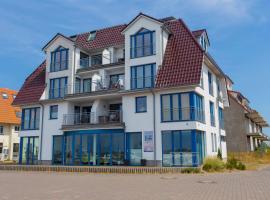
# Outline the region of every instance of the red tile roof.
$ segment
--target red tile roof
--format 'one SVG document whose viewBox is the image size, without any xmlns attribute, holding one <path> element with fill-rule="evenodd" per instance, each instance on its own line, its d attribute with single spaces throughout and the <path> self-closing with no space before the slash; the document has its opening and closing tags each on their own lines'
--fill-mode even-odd
<svg viewBox="0 0 270 200">
<path fill-rule="evenodd" d="M 163 63 L 159 69 L 157 74 L 156 83 L 156 88 L 166 87 L 183 86 L 188 85 L 199 84 L 200 80 L 204 53 L 202 49 L 190 31 L 187 27 L 182 20 L 175 20 L 164 23 L 172 33 L 172 34 L 169 38 L 165 52 Z"/>
<path fill-rule="evenodd" d="M 200 29 L 202 30 L 198 30 L 192 31 L 192 34 L 195 35 L 193 36 L 197 38 L 198 37 L 202 35 L 206 30 L 204 29 Z"/>
<path fill-rule="evenodd" d="M 12 103 L 14 99 L 14 94 L 15 96 L 17 95 L 17 91 L 12 90 L 5 88 L 0 88 L 0 123 L 11 124 L 20 124 L 20 119 L 21 118 L 17 117 L 16 112 L 20 112 L 20 108 L 18 107 L 12 106 Z M 7 99 L 2 98 L 2 94 L 6 94 L 7 95 Z"/>
<path fill-rule="evenodd" d="M 90 32 L 85 33 L 77 35 L 76 42 L 75 40 L 75 45 L 82 49 L 90 51 L 94 49 L 103 49 L 108 47 L 120 45 L 124 45 L 124 39 L 125 41 L 124 35 L 121 34 L 121 31 L 126 27 L 125 23 L 124 25 L 120 25 L 102 29 L 96 31 L 96 36 L 94 40 L 88 41 L 88 39 Z"/>
<path fill-rule="evenodd" d="M 18 93 L 14 101 L 13 100 L 13 105 L 31 104 L 38 103 L 41 96 L 45 88 L 45 75 L 46 67 L 46 63 L 45 61 L 38 67 L 37 67 L 35 71 L 31 74 L 28 77 L 25 81 L 22 87 Z"/>
</svg>

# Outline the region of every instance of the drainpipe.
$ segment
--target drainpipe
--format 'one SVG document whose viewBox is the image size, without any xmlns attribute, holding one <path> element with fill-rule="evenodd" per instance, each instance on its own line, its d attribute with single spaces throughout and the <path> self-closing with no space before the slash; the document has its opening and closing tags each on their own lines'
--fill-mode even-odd
<svg viewBox="0 0 270 200">
<path fill-rule="evenodd" d="M 151 88 L 151 92 L 153 96 L 153 127 L 154 131 L 153 129 L 154 135 L 154 160 L 155 166 L 157 165 L 157 161 L 156 150 L 156 118 L 155 120 L 156 116 L 155 103 L 155 95 L 153 90 Z"/>
<path fill-rule="evenodd" d="M 40 162 L 42 162 L 42 150 L 43 136 L 43 131 L 44 117 L 44 106 L 41 102 L 40 106 L 41 104 L 42 110 L 41 124 L 41 128 L 40 141 Z"/>
</svg>

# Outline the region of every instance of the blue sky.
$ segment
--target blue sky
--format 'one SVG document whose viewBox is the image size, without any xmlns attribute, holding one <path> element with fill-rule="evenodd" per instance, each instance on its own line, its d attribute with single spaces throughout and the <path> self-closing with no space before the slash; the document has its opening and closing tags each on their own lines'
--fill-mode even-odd
<svg viewBox="0 0 270 200">
<path fill-rule="evenodd" d="M 217 62 L 228 75 L 232 78 L 235 83 L 234 89 L 239 90 L 250 100 L 251 106 L 257 109 L 270 123 L 270 107 L 269 105 L 270 93 L 269 89 L 270 85 L 270 59 L 269 55 L 270 49 L 269 41 L 270 29 L 270 1 L 266 0 L 157 0 L 134 0 L 130 1 L 124 0 L 98 0 L 93 1 L 89 0 L 67 0 L 63 1 L 51 0 L 45 0 L 41 1 L 31 0 L 26 1 L 22 0 L 1 0 L 0 13 L 0 41 L 1 45 L 0 56 L 0 87 L 6 87 L 18 90 L 23 83 L 26 76 L 30 74 L 36 66 L 42 62 L 45 56 L 41 49 L 58 31 L 66 35 L 71 35 L 108 26 L 124 23 L 127 23 L 140 12 L 143 12 L 158 18 L 169 16 L 174 16 L 177 18 L 182 18 L 192 30 L 203 28 L 207 28 L 211 43 L 210 52 Z M 270 135 L 270 130 L 265 131 Z"/>
</svg>

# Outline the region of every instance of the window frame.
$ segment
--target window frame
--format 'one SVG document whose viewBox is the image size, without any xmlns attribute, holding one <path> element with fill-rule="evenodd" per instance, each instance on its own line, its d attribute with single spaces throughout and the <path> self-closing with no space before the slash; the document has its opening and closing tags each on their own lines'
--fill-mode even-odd
<svg viewBox="0 0 270 200">
<path fill-rule="evenodd" d="M 56 72 L 66 70 L 68 69 L 69 51 L 69 49 L 67 48 L 61 47 L 61 46 L 59 47 L 55 50 L 51 52 L 50 70 L 50 72 Z M 59 69 L 56 69 L 56 61 L 55 63 L 57 53 L 61 53 L 60 54 Z M 65 58 L 66 56 L 65 64 L 66 65 L 62 66 L 62 62 L 65 60 L 62 61 L 62 54 L 64 53 L 66 54 Z"/>
<path fill-rule="evenodd" d="M 49 99 L 56 99 L 63 98 L 66 94 L 66 90 L 68 81 L 68 77 L 58 77 L 60 78 L 56 78 L 50 79 L 49 95 Z M 61 89 L 63 89 L 64 87 L 64 94 L 65 95 L 61 96 Z M 55 97 L 55 92 L 54 92 L 57 88 L 58 90 L 57 97 Z M 55 87 L 55 83 L 57 79 L 58 81 L 58 87 Z M 62 86 L 62 80 L 66 81 L 65 82 L 65 84 L 63 88 Z"/>
<path fill-rule="evenodd" d="M 3 135 L 4 133 L 4 126 L 2 125 L 0 125 L 0 135 Z"/>
<path fill-rule="evenodd" d="M 161 119 L 161 123 L 168 122 L 172 122 L 191 121 L 198 121 L 202 123 L 205 123 L 204 101 L 204 97 L 201 95 L 195 92 L 184 92 L 180 93 L 177 93 L 161 94 L 160 97 Z M 188 94 L 189 96 L 189 119 L 183 119 L 182 107 L 182 103 L 183 104 L 181 96 L 185 94 Z M 163 114 L 163 96 L 169 96 L 169 104 L 170 120 L 165 120 Z M 172 108 L 173 102 L 173 96 L 176 95 L 178 96 L 178 102 L 176 102 L 178 106 L 178 119 L 174 120 L 173 117 L 174 108 Z M 196 115 L 198 114 L 197 110 L 199 110 L 201 111 L 201 115 Z M 199 101 L 200 103 L 196 102 Z"/>
<path fill-rule="evenodd" d="M 144 28 L 141 28 L 138 32 L 132 35 L 130 35 L 130 59 L 138 58 L 143 57 L 152 56 L 156 54 L 156 41 L 153 40 L 156 40 L 156 34 L 155 36 L 153 35 L 157 33 L 154 31 L 149 30 Z M 145 55 L 145 50 L 144 39 L 146 34 L 150 34 L 150 55 Z M 138 47 L 137 46 L 137 38 L 138 36 L 142 36 L 142 46 L 140 46 L 142 49 L 142 55 L 140 56 L 137 55 L 137 48 L 140 48 Z M 142 32 L 140 31 L 144 29 L 147 31 Z M 134 42 L 134 47 L 133 44 L 133 40 Z"/>
<path fill-rule="evenodd" d="M 143 113 L 147 112 L 147 96 L 137 96 L 139 97 L 135 97 L 135 113 Z M 140 111 L 138 108 L 138 100 L 141 100 L 139 99 L 144 99 L 145 103 L 145 110 Z"/>
<path fill-rule="evenodd" d="M 151 63 L 142 65 L 131 66 L 130 71 L 130 75 L 131 79 L 130 84 L 130 89 L 133 90 L 139 89 L 152 88 L 155 86 L 156 67 L 156 63 Z M 145 71 L 146 66 L 150 66 L 151 68 L 151 85 L 150 87 L 146 87 L 145 78 L 146 80 Z M 142 87 L 138 87 L 138 83 L 137 72 L 138 68 L 139 68 L 142 67 L 143 72 L 143 76 Z M 134 78 L 133 75 L 133 73 L 134 74 Z M 134 73 L 133 72 L 134 70 Z"/>
<path fill-rule="evenodd" d="M 210 101 L 209 102 L 210 117 L 210 122 L 211 126 L 215 127 L 216 126 L 215 111 L 215 106 L 214 102 Z"/>
<path fill-rule="evenodd" d="M 40 107 L 35 107 L 31 108 L 26 108 L 22 109 L 22 115 L 21 126 L 21 130 L 39 130 L 40 126 L 40 117 L 39 115 L 38 118 L 39 119 L 37 122 L 37 114 L 38 112 L 37 112 L 39 109 L 39 114 L 40 116 Z M 25 118 L 25 112 L 28 111 L 29 111 L 29 117 L 28 128 L 26 128 L 24 127 L 25 121 L 24 122 Z M 34 125 L 32 129 L 31 126 L 32 110 L 34 110 L 34 119 L 32 123 L 34 123 Z"/>
<path fill-rule="evenodd" d="M 49 119 L 52 120 L 58 119 L 58 105 L 52 105 L 51 104 L 50 109 Z M 56 115 L 56 117 L 53 117 L 52 114 L 53 108 L 57 108 Z"/>
<path fill-rule="evenodd" d="M 208 72 L 208 90 L 210 95 L 213 96 L 214 96 L 214 91 L 213 76 L 213 72 L 212 74 L 209 70 Z"/>
</svg>

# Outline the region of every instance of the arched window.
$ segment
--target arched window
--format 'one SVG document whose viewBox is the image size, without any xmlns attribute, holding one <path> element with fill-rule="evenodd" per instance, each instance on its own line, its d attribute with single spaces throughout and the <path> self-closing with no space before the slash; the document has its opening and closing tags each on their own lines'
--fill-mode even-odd
<svg viewBox="0 0 270 200">
<path fill-rule="evenodd" d="M 55 72 L 64 70 L 68 69 L 68 49 L 65 48 L 60 46 L 55 51 L 51 52 L 51 65 L 50 70 L 51 72 Z"/>
<path fill-rule="evenodd" d="M 141 28 L 137 33 L 131 36 L 131 42 L 130 57 L 133 58 L 148 56 L 153 55 L 156 53 L 156 42 L 155 31 L 151 31 L 147 29 L 143 28 Z"/>
</svg>

